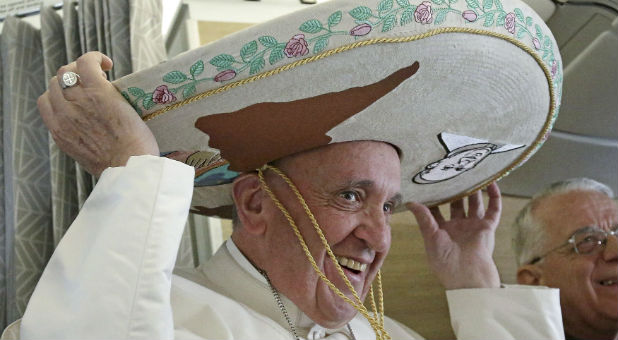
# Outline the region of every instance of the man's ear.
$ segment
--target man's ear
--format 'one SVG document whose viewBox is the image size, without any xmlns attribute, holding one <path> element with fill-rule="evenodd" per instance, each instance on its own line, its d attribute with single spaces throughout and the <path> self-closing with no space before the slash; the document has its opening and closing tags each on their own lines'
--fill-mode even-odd
<svg viewBox="0 0 618 340">
<path fill-rule="evenodd" d="M 517 271 L 517 281 L 519 284 L 530 285 L 543 285 L 542 279 L 543 275 L 543 271 L 541 267 L 536 265 L 531 264 L 527 264 L 519 267 Z"/>
<path fill-rule="evenodd" d="M 251 234 L 262 234 L 266 229 L 266 224 L 264 216 L 263 203 L 265 196 L 263 191 L 260 185 L 258 176 L 254 173 L 247 173 L 238 177 L 234 180 L 232 193 L 236 208 L 238 217 L 244 229 Z"/>
</svg>

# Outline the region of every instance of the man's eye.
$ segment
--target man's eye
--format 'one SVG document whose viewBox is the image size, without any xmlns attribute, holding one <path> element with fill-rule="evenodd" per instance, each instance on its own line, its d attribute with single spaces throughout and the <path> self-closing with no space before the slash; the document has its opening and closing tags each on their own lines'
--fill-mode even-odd
<svg viewBox="0 0 618 340">
<path fill-rule="evenodd" d="M 383 210 L 385 213 L 389 213 L 389 214 L 393 212 L 394 206 L 392 203 L 385 203 L 383 206 Z"/>
<path fill-rule="evenodd" d="M 340 197 L 348 201 L 351 201 L 356 202 L 360 200 L 360 198 L 359 194 L 353 191 L 347 191 L 340 193 Z"/>
</svg>

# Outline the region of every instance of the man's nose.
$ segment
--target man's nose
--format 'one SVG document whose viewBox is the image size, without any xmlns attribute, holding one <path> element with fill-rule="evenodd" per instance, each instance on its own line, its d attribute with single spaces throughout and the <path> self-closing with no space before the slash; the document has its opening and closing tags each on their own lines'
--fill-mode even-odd
<svg viewBox="0 0 618 340">
<path fill-rule="evenodd" d="M 389 250 L 391 242 L 391 232 L 389 222 L 382 209 L 369 211 L 363 213 L 362 220 L 359 226 L 356 228 L 355 235 L 366 242 L 370 248 L 377 252 L 386 252 Z"/>
<path fill-rule="evenodd" d="M 603 251 L 603 257 L 605 261 L 617 261 L 618 259 L 618 235 L 614 234 L 615 235 L 608 235 L 607 240 L 607 242 Z"/>
</svg>

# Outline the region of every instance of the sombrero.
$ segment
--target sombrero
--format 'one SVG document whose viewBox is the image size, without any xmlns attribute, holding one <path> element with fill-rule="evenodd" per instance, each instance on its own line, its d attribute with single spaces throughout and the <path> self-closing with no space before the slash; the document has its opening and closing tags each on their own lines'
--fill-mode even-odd
<svg viewBox="0 0 618 340">
<path fill-rule="evenodd" d="M 229 216 L 231 182 L 239 173 L 253 170 L 281 157 L 331 143 L 359 140 L 375 140 L 390 143 L 400 150 L 402 170 L 402 193 L 405 200 L 434 205 L 460 198 L 504 176 L 527 160 L 541 145 L 547 136 L 558 113 L 562 84 L 562 65 L 556 42 L 542 19 L 520 0 L 440 0 L 424 1 L 402 0 L 339 0 L 316 5 L 250 28 L 178 56 L 166 62 L 116 80 L 113 84 L 133 106 L 156 136 L 162 155 L 196 167 L 195 188 L 192 204 L 194 211 L 209 215 Z"/>
</svg>

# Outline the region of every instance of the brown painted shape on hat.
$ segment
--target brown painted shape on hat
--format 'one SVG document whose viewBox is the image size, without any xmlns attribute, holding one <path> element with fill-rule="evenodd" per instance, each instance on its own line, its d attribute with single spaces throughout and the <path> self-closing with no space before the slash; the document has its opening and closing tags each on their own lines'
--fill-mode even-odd
<svg viewBox="0 0 618 340">
<path fill-rule="evenodd" d="M 254 170 L 270 162 L 288 155 L 329 144 L 331 138 L 325 134 L 333 128 L 350 117 L 360 112 L 388 93 L 417 72 L 419 65 L 418 60 L 410 66 L 401 69 L 375 83 L 361 87 L 354 87 L 338 92 L 333 92 L 288 102 L 267 102 L 254 104 L 234 112 L 209 115 L 198 118 L 194 126 L 210 136 L 209 146 L 220 150 L 222 157 L 231 163 L 229 169 L 242 172 Z"/>
</svg>

